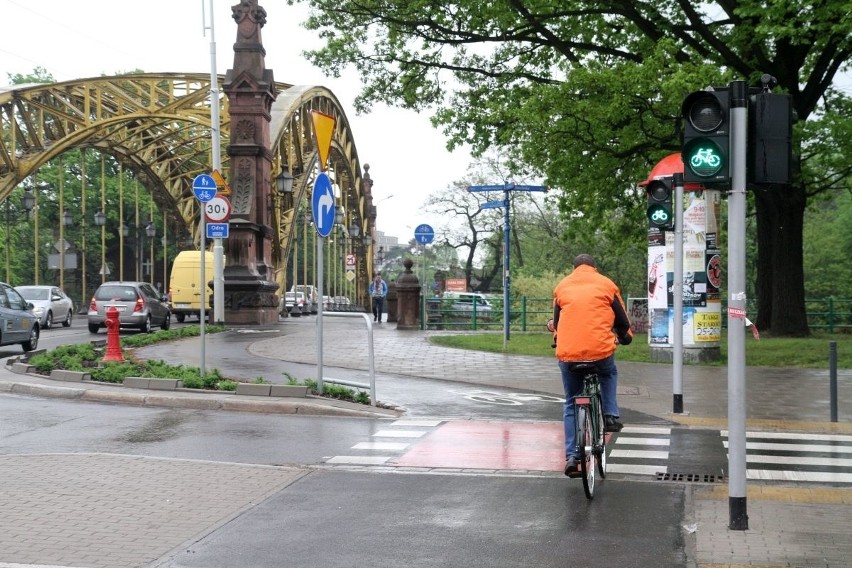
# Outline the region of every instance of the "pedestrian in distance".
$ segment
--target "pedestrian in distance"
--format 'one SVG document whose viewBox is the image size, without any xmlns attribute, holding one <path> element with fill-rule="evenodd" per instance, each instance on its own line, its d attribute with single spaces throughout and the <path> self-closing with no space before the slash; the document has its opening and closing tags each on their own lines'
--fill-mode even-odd
<svg viewBox="0 0 852 568">
<path fill-rule="evenodd" d="M 598 272 L 594 258 L 588 254 L 579 254 L 574 260 L 572 272 L 558 283 L 554 290 L 554 307 L 552 328 L 559 368 L 561 373 L 565 397 L 563 418 L 564 426 L 566 463 L 564 473 L 570 477 L 577 477 L 581 475 L 577 458 L 574 399 L 583 389 L 583 373 L 572 373 L 572 363 L 583 362 L 594 362 L 599 379 L 606 432 L 619 432 L 624 426 L 619 420 L 620 414 L 616 399 L 617 383 L 617 371 L 614 355 L 618 344 L 629 345 L 633 337 L 628 316 L 618 287 L 613 281 Z"/>
<path fill-rule="evenodd" d="M 380 273 L 376 273 L 374 280 L 369 286 L 368 292 L 372 300 L 372 314 L 373 312 L 375 322 L 381 322 L 383 310 L 383 305 L 388 289 L 387 283 L 382 279 Z"/>
</svg>

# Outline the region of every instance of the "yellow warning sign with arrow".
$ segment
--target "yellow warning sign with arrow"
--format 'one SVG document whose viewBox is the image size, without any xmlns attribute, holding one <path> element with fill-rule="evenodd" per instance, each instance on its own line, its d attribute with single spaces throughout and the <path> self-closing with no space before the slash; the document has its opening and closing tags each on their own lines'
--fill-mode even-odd
<svg viewBox="0 0 852 568">
<path fill-rule="evenodd" d="M 311 113 L 320 161 L 320 170 L 324 172 L 327 168 L 327 162 L 329 154 L 332 137 L 336 121 L 334 117 L 312 109 Z"/>
<path fill-rule="evenodd" d="M 212 177 L 217 187 L 217 195 L 222 196 L 231 196 L 231 190 L 228 184 L 224 178 L 218 170 L 214 169 L 211 174 L 211 178 Z"/>
</svg>

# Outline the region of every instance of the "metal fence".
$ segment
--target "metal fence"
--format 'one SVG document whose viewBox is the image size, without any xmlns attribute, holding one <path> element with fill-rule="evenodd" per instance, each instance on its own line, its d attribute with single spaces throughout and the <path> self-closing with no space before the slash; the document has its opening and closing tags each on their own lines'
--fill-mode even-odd
<svg viewBox="0 0 852 568">
<path fill-rule="evenodd" d="M 503 298 L 488 298 L 488 305 L 482 305 L 475 301 L 470 305 L 460 307 L 455 301 L 439 298 L 427 298 L 422 307 L 421 322 L 425 322 L 425 329 L 462 330 L 503 330 Z M 852 332 L 852 299 L 839 299 L 831 298 L 807 300 L 805 305 L 809 327 L 813 330 L 820 330 L 829 333 Z M 546 322 L 552 317 L 552 298 L 530 298 L 522 296 L 511 300 L 510 307 L 510 329 L 518 331 L 544 331 Z M 627 303 L 637 332 L 647 331 L 647 325 L 642 326 L 642 312 L 647 318 L 647 307 L 642 311 L 642 305 L 648 306 L 643 298 L 628 298 Z M 755 318 L 757 314 L 757 300 L 748 300 L 746 308 L 748 313 Z M 722 317 L 722 327 L 726 328 L 727 318 Z M 724 315 L 726 306 L 723 300 L 722 312 Z"/>
</svg>

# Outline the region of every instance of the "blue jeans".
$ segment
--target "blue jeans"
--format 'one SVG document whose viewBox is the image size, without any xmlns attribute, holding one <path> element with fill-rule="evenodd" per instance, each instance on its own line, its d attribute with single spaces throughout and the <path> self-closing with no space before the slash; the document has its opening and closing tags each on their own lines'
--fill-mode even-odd
<svg viewBox="0 0 852 568">
<path fill-rule="evenodd" d="M 581 392 L 583 387 L 583 373 L 572 373 L 569 369 L 571 363 L 559 361 L 559 366 L 561 373 L 565 397 L 563 419 L 564 423 L 565 455 L 577 457 L 575 413 L 574 409 L 573 398 Z M 617 369 L 615 364 L 614 355 L 595 362 L 601 388 L 601 395 L 604 415 L 618 416 L 620 415 L 616 399 L 617 385 Z"/>
<path fill-rule="evenodd" d="M 384 297 L 372 297 L 372 312 L 374 316 L 374 321 L 381 321 L 382 317 Z"/>
</svg>

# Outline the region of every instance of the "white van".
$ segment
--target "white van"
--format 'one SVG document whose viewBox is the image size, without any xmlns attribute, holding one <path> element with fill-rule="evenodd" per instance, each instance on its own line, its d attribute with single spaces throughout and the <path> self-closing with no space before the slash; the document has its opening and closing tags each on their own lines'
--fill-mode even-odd
<svg viewBox="0 0 852 568">
<path fill-rule="evenodd" d="M 177 255 L 172 265 L 169 288 L 169 296 L 173 312 L 178 322 L 184 322 L 187 317 L 193 315 L 200 320 L 200 314 L 202 297 L 204 293 L 205 310 L 210 311 L 210 302 L 213 292 L 207 285 L 200 282 L 201 258 L 201 251 L 182 251 Z M 214 279 L 214 254 L 208 250 L 205 254 L 205 278 L 208 282 Z"/>
<path fill-rule="evenodd" d="M 476 313 L 484 316 L 489 315 L 492 309 L 492 305 L 488 299 L 484 294 L 475 292 L 445 292 L 443 298 L 451 307 L 455 311 L 472 313 L 475 305 Z"/>
</svg>

